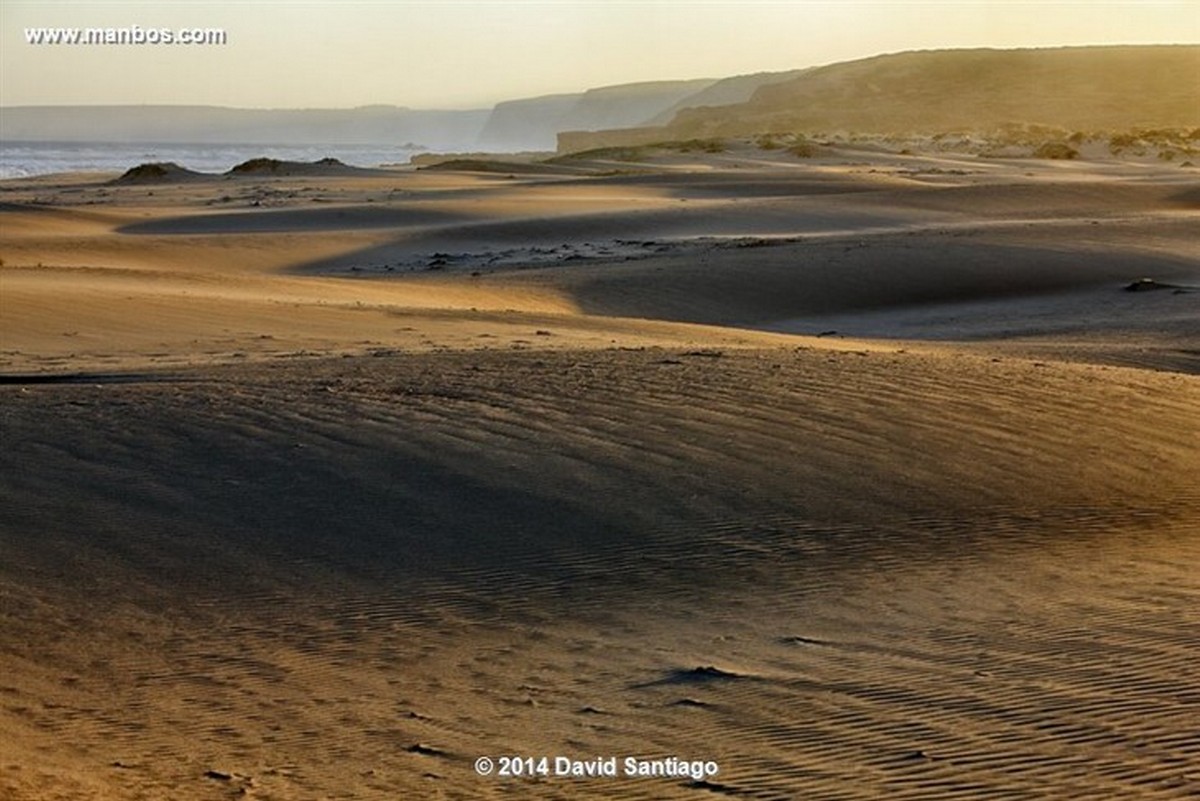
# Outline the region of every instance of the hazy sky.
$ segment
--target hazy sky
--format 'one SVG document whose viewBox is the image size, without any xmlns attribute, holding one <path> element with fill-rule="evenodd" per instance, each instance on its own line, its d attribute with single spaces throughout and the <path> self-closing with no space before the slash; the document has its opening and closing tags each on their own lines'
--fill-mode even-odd
<svg viewBox="0 0 1200 801">
<path fill-rule="evenodd" d="M 500 100 L 646 80 L 710 77 L 798 68 L 902 50 L 953 47 L 1005 47 L 1129 43 L 1195 43 L 1200 41 L 1200 0 L 1115 2 L 992 0 L 988 2 L 853 2 L 673 2 L 669 0 L 552 0 L 455 2 L 242 0 L 236 3 L 183 0 L 104 2 L 0 0 L 0 105 L 143 103 L 213 104 L 246 107 L 345 107 L 381 103 L 432 109 L 486 106 Z M 228 33 L 224 46 L 28 45 L 26 27 L 127 27 L 151 28 L 220 27 Z"/>
</svg>

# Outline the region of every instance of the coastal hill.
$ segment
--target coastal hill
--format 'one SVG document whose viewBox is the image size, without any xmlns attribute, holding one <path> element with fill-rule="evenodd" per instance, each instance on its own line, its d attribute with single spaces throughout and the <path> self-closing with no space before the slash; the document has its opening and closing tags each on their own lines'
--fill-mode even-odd
<svg viewBox="0 0 1200 801">
<path fill-rule="evenodd" d="M 639 83 L 596 88 L 580 93 L 551 95 L 503 102 L 494 107 L 480 136 L 479 145 L 482 149 L 498 151 L 554 150 L 557 132 L 568 130 L 597 130 L 644 125 L 663 112 L 676 107 L 680 102 L 712 86 L 716 81 L 709 79 Z"/>
<path fill-rule="evenodd" d="M 1119 46 L 1008 50 L 981 49 L 904 52 L 809 69 L 791 80 L 760 86 L 746 102 L 730 105 L 683 108 L 665 125 L 630 130 L 563 134 L 558 145 L 561 152 L 702 137 L 741 136 L 772 132 L 839 131 L 886 134 L 989 130 L 1012 124 L 1033 124 L 1085 131 L 1154 127 L 1188 127 L 1200 124 L 1200 46 Z"/>
<path fill-rule="evenodd" d="M 800 69 L 784 72 L 766 72 L 734 76 L 717 81 L 706 88 L 681 100 L 668 109 L 653 117 L 644 121 L 645 125 L 664 125 L 670 123 L 680 111 L 691 108 L 732 105 L 748 101 L 760 87 L 781 83 L 798 77 L 810 69 Z"/>
<path fill-rule="evenodd" d="M 734 76 L 717 80 L 710 79 L 626 84 L 594 89 L 582 93 L 553 95 L 503 102 L 495 107 L 480 137 L 479 149 L 496 151 L 555 150 L 557 135 L 564 131 L 600 131 L 608 129 L 665 125 L 686 109 L 742 103 L 750 99 L 758 88 L 794 79 L 808 70 L 801 70 L 773 73 L 768 72 Z"/>
</svg>

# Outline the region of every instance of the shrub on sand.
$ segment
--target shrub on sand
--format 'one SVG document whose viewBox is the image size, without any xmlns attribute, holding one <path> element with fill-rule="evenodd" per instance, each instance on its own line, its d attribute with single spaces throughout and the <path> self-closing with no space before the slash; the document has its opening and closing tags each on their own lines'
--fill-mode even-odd
<svg viewBox="0 0 1200 801">
<path fill-rule="evenodd" d="M 284 163 L 278 159 L 263 157 L 258 157 L 243 162 L 235 166 L 229 170 L 230 173 L 237 174 L 265 172 L 278 172 Z"/>
<path fill-rule="evenodd" d="M 790 154 L 800 158 L 811 158 L 817 155 L 817 147 L 810 142 L 801 140 L 787 150 Z"/>
<path fill-rule="evenodd" d="M 1142 144 L 1137 136 L 1131 133 L 1120 133 L 1111 135 L 1109 139 L 1109 149 L 1112 154 L 1117 155 L 1126 149 Z"/>
<path fill-rule="evenodd" d="M 706 153 L 720 153 L 726 151 L 726 145 L 724 141 L 720 139 L 692 139 L 675 143 L 671 143 L 664 145 L 683 153 L 689 153 L 694 151 L 698 151 Z"/>
<path fill-rule="evenodd" d="M 1079 157 L 1079 152 L 1064 142 L 1045 142 L 1035 150 L 1033 155 L 1038 158 L 1060 160 L 1070 160 Z"/>
</svg>

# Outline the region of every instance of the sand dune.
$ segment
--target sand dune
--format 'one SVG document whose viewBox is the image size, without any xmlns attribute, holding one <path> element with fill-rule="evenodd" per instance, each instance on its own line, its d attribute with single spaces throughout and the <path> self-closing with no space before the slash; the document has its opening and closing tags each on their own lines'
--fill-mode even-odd
<svg viewBox="0 0 1200 801">
<path fill-rule="evenodd" d="M 261 797 L 422 793 L 471 798 L 506 786 L 474 777 L 469 764 L 480 753 L 671 754 L 719 761 L 729 792 L 935 795 L 965 792 L 1136 795 L 1143 779 L 1166 798 L 1196 786 L 1186 770 L 1197 698 L 1189 679 L 1197 516 L 1194 385 L 1159 374 L 913 354 L 769 350 L 714 358 L 675 351 L 439 355 L 271 367 L 267 372 L 129 376 L 6 388 L 8 530 L 43 532 L 37 539 L 11 538 L 5 576 L 11 638 L 6 660 L 6 718 L 19 748 L 4 779 L 19 799 L 58 782 L 39 745 L 117 798 L 136 791 L 209 798 L 209 769 L 244 778 Z M 586 797 L 688 797 L 687 782 L 571 785 Z M 74 732 L 69 754 L 54 744 Z"/>
<path fill-rule="evenodd" d="M 966 175 L 953 159 L 840 152 L 800 166 L 746 149 L 614 175 L 403 173 L 109 187 L 106 175 L 0 184 L 0 796 L 17 799 L 260 798 L 1187 798 L 1198 792 L 1200 692 L 1192 670 L 1200 604 L 1200 505 L 1199 264 L 1193 173 L 1171 165 L 982 162 Z M 475 759 L 510 755 L 717 762 L 715 775 L 598 778 L 478 776 Z M 1125 293 L 1142 276 L 1176 289 Z"/>
</svg>

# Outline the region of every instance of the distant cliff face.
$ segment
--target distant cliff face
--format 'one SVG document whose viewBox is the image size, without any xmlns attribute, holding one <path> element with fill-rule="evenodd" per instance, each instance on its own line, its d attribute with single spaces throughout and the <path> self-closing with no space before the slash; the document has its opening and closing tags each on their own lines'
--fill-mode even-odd
<svg viewBox="0 0 1200 801">
<path fill-rule="evenodd" d="M 488 151 L 531 151 L 552 149 L 555 145 L 547 144 L 561 127 L 569 112 L 580 100 L 582 94 L 563 94 L 503 102 L 496 105 L 489 115 L 480 135 L 476 148 Z"/>
<path fill-rule="evenodd" d="M 599 130 L 615 126 L 610 121 L 616 119 L 625 120 L 624 125 L 643 125 L 667 109 L 712 87 L 716 81 L 707 79 L 700 80 L 633 84 L 590 90 L 584 93 L 565 122 L 573 130 Z"/>
<path fill-rule="evenodd" d="M 411 143 L 434 149 L 462 149 L 472 147 L 489 115 L 487 110 L 447 111 L 426 111 L 387 106 L 375 106 L 352 109 L 267 110 L 200 106 L 92 106 L 6 107 L 0 115 L 0 138 L 7 140 L 50 141 L 93 141 L 270 144 L 370 144 Z"/>
<path fill-rule="evenodd" d="M 640 83 L 593 89 L 583 93 L 555 95 L 504 102 L 495 107 L 479 138 L 479 149 L 500 151 L 555 150 L 557 133 L 566 130 L 595 130 L 641 125 L 685 98 L 710 87 L 716 81 L 704 80 Z"/>
<path fill-rule="evenodd" d="M 1028 50 L 960 50 L 905 52 L 806 70 L 788 80 L 760 84 L 747 101 L 723 106 L 699 103 L 690 97 L 671 120 L 654 129 L 610 130 L 587 135 L 564 135 L 560 150 L 641 144 L 645 142 L 789 132 L 934 133 L 953 131 L 986 131 L 1011 124 L 1035 124 L 1082 131 L 1121 130 L 1137 127 L 1200 127 L 1200 45 L 1087 47 Z"/>
<path fill-rule="evenodd" d="M 809 69 L 800 69 L 786 72 L 743 75 L 722 79 L 701 90 L 682 99 L 664 111 L 645 121 L 647 125 L 665 125 L 671 122 L 680 111 L 689 108 L 723 106 L 747 102 L 759 88 L 791 80 L 809 71 Z"/>
</svg>

